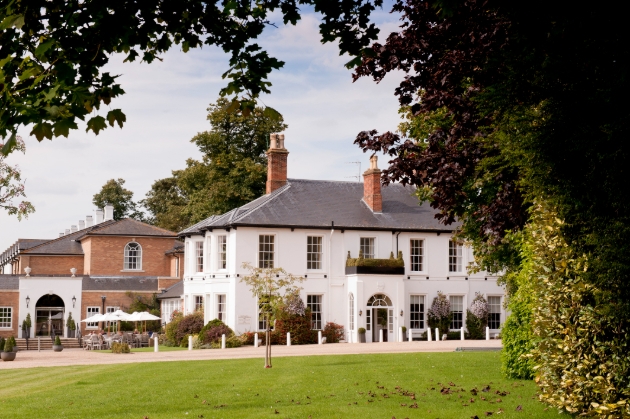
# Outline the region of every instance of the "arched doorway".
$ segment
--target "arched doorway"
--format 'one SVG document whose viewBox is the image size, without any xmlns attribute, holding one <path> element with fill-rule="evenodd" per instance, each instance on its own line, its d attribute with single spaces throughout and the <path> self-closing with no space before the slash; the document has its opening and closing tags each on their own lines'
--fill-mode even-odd
<svg viewBox="0 0 630 419">
<path fill-rule="evenodd" d="M 54 336 L 56 335 L 63 336 L 63 330 L 65 307 L 63 300 L 57 294 L 48 294 L 41 297 L 36 304 L 36 315 L 35 332 L 36 336 Z"/>
<path fill-rule="evenodd" d="M 380 334 L 380 330 L 383 330 L 383 341 L 386 342 L 393 339 L 394 335 L 394 313 L 392 301 L 386 294 L 375 294 L 368 300 L 366 314 L 367 329 L 371 332 L 372 342 L 379 342 Z"/>
</svg>

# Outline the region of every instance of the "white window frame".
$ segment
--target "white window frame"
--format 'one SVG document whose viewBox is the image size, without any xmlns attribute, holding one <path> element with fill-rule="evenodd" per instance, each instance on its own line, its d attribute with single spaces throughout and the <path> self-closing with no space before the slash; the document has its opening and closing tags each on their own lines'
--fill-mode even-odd
<svg viewBox="0 0 630 419">
<path fill-rule="evenodd" d="M 318 271 L 323 269 L 324 240 L 322 236 L 312 236 L 308 235 L 307 238 L 307 248 L 306 253 L 307 265 L 306 267 L 307 271 Z M 310 239 L 320 239 L 318 244 L 309 243 Z M 310 260 L 311 255 L 316 255 L 318 256 L 316 261 Z M 316 246 L 320 247 L 319 248 L 319 252 L 311 251 L 311 249 Z M 312 267 L 312 263 L 317 263 L 320 267 Z"/>
<path fill-rule="evenodd" d="M 202 313 L 205 309 L 205 300 L 204 295 L 198 294 L 194 294 L 192 300 L 192 311 L 190 312 L 195 312 L 201 309 Z M 199 298 L 201 299 L 201 304 L 197 303 Z"/>
<path fill-rule="evenodd" d="M 206 246 L 203 240 L 199 240 L 194 242 L 195 243 L 194 252 L 194 273 L 204 273 L 205 257 L 204 251 Z"/>
<path fill-rule="evenodd" d="M 425 247 L 426 240 L 423 238 L 410 238 L 409 243 L 409 266 L 411 272 L 427 272 L 426 264 L 427 260 L 425 252 L 426 245 Z M 419 255 L 413 255 L 413 249 L 418 247 L 414 247 L 413 245 L 415 241 L 421 241 L 421 246 L 419 247 L 420 251 Z M 418 258 L 418 256 L 421 261 L 414 263 L 414 258 Z M 419 264 L 421 269 L 414 269 L 414 265 L 418 265 Z"/>
<path fill-rule="evenodd" d="M 227 235 L 217 235 L 217 270 L 227 270 Z"/>
<path fill-rule="evenodd" d="M 86 309 L 86 318 L 88 318 L 96 314 L 100 314 L 101 307 L 99 306 L 87 306 Z M 98 329 L 98 323 L 100 322 L 86 322 L 86 329 Z"/>
<path fill-rule="evenodd" d="M 257 258 L 259 268 L 274 268 L 276 264 L 275 265 L 276 245 L 276 234 L 259 234 Z M 271 245 L 271 251 L 267 250 L 261 249 L 261 245 Z M 260 257 L 264 254 L 271 254 L 271 259 L 263 259 Z M 271 238 L 271 242 L 261 242 L 262 237 L 267 237 Z"/>
<path fill-rule="evenodd" d="M 138 243 L 133 241 L 126 244 L 124 250 L 124 258 L 123 271 L 142 271 L 142 246 Z M 130 254 L 130 245 L 137 245 L 138 255 L 132 256 Z M 131 260 L 132 258 L 136 260 L 136 266 L 132 268 L 131 266 L 132 264 Z"/>
<path fill-rule="evenodd" d="M 307 307 L 311 309 L 311 330 L 323 330 L 323 321 L 324 323 L 323 314 L 323 294 L 307 294 Z M 308 301 L 314 297 L 320 299 L 317 301 Z M 313 308 L 319 308 L 318 311 L 313 310 Z"/>
<path fill-rule="evenodd" d="M 184 272 L 185 274 L 189 274 L 189 268 L 190 264 L 188 259 L 191 257 L 190 248 L 190 243 L 188 240 L 185 244 L 184 263 Z"/>
<path fill-rule="evenodd" d="M 261 306 L 260 299 L 258 299 L 256 303 L 257 321 L 257 325 L 258 331 L 266 331 L 266 322 L 265 318 L 261 316 Z M 270 329 L 272 332 L 274 329 L 274 325 L 272 321 Z"/>
<path fill-rule="evenodd" d="M 12 329 L 12 323 L 13 307 L 11 306 L 0 306 L 0 312 L 7 311 L 8 311 L 8 313 L 3 315 L 3 317 L 0 317 L 0 325 L 0 329 Z M 7 314 L 8 316 L 8 321 L 9 322 L 1 320 L 3 318 L 7 319 Z M 8 323 L 8 327 L 6 324 Z"/>
<path fill-rule="evenodd" d="M 376 238 L 374 237 L 360 237 L 359 250 L 360 252 L 363 251 L 363 258 L 368 259 L 372 259 L 376 257 Z M 365 249 L 370 249 L 371 246 L 371 253 L 367 253 L 363 250 Z M 362 242 L 365 240 L 369 241 L 367 245 Z"/>
<path fill-rule="evenodd" d="M 464 295 L 458 294 L 460 295 L 449 295 L 450 312 L 452 316 L 451 324 L 450 326 L 450 330 L 455 331 L 459 331 L 461 327 L 465 327 L 465 312 L 466 304 Z M 454 307 L 453 300 L 455 298 L 461 298 L 461 311 L 454 311 Z M 461 314 L 461 320 L 455 320 L 454 314 Z M 453 327 L 456 325 L 456 321 L 462 324 L 458 327 Z"/>
<path fill-rule="evenodd" d="M 498 295 L 490 295 L 487 297 L 488 303 L 488 327 L 492 330 L 499 330 L 501 327 L 501 319 L 503 315 L 502 304 L 502 296 Z M 494 328 L 490 327 L 490 315 L 492 314 L 498 314 L 499 316 L 499 326 L 498 328 Z M 490 299 L 493 298 L 497 298 L 499 301 L 498 307 L 498 311 L 496 312 L 492 312 L 490 307 L 494 306 L 490 304 Z"/>
<path fill-rule="evenodd" d="M 462 273 L 464 264 L 463 255 L 463 244 L 454 240 L 449 240 L 448 261 L 448 269 L 449 273 Z"/>
<path fill-rule="evenodd" d="M 216 294 L 215 296 L 216 308 L 216 314 L 215 318 L 220 320 L 225 323 L 226 323 L 227 311 L 227 295 L 225 294 Z"/>
<path fill-rule="evenodd" d="M 181 307 L 181 299 L 176 299 L 178 300 L 173 299 L 171 300 L 170 299 L 162 301 L 162 323 L 169 323 L 171 319 L 173 312 L 180 311 Z"/>
<path fill-rule="evenodd" d="M 427 307 L 426 303 L 427 299 L 426 295 L 422 294 L 409 294 L 409 329 L 418 329 L 422 330 L 426 329 L 427 325 L 427 318 L 426 313 Z M 412 310 L 413 298 L 419 298 L 418 304 L 422 306 L 416 311 Z M 412 320 L 412 317 L 415 312 L 419 315 L 420 319 Z M 412 322 L 419 322 L 421 327 L 412 327 Z"/>
<path fill-rule="evenodd" d="M 175 258 L 176 260 L 176 264 L 175 269 L 176 277 L 179 277 L 180 275 L 180 257 L 176 256 Z"/>
</svg>

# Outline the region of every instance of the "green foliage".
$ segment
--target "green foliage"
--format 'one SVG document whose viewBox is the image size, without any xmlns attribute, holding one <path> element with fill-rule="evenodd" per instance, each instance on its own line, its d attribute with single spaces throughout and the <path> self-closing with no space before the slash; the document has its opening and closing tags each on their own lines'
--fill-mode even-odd
<svg viewBox="0 0 630 419">
<path fill-rule="evenodd" d="M 230 336 L 226 335 L 226 348 L 232 348 L 241 347 L 243 344 L 243 338 L 239 336 L 233 335 Z M 211 348 L 216 349 L 220 349 L 222 344 L 222 340 L 220 337 L 218 340 L 213 342 L 210 344 Z"/>
<path fill-rule="evenodd" d="M 180 341 L 177 337 L 178 328 L 180 323 L 184 317 L 180 311 L 174 311 L 171 317 L 171 321 L 166 325 L 165 329 L 165 333 L 167 340 L 173 343 L 173 345 L 178 346 Z"/>
<path fill-rule="evenodd" d="M 5 342 L 5 338 L 0 336 L 0 352 L 4 351 Z"/>
<path fill-rule="evenodd" d="M 157 294 L 153 294 L 149 296 L 128 291 L 125 294 L 132 300 L 128 308 L 128 312 L 143 312 L 147 311 L 151 314 L 161 318 L 160 302 L 157 299 Z M 161 329 L 161 320 L 155 320 L 153 321 L 146 321 L 146 326 L 147 330 L 158 331 Z"/>
<path fill-rule="evenodd" d="M 54 341 L 54 345 L 62 345 L 61 341 L 59 336 L 56 336 Z"/>
<path fill-rule="evenodd" d="M 317 331 L 312 330 L 311 321 L 311 311 L 307 308 L 305 311 L 304 315 L 289 313 L 282 309 L 278 314 L 275 321 L 273 335 L 277 336 L 275 339 L 279 344 L 286 344 L 286 336 L 289 331 L 291 334 L 291 342 L 293 345 L 308 344 L 312 344 L 317 343 Z"/>
<path fill-rule="evenodd" d="M 248 117 L 229 110 L 232 102 L 220 97 L 216 102 L 210 105 L 207 118 L 212 129 L 198 134 L 190 141 L 197 145 L 203 156 L 201 161 L 187 159 L 185 170 L 172 171 L 173 177 L 157 180 L 141 203 L 151 215 L 149 220 L 156 225 L 177 231 L 215 214 L 221 214 L 247 203 L 264 194 L 267 171 L 267 162 L 266 153 L 270 134 L 283 131 L 288 127 L 280 116 L 271 118 L 268 111 L 256 106 Z"/>
<path fill-rule="evenodd" d="M 131 349 L 127 343 L 113 342 L 111 348 L 111 352 L 116 354 L 131 353 Z"/>
<path fill-rule="evenodd" d="M 358 328 L 358 333 L 360 334 L 364 334 L 366 333 L 366 329 L 362 327 Z"/>
<path fill-rule="evenodd" d="M 25 154 L 25 145 L 20 136 L 12 135 L 10 139 L 5 143 L 0 140 L 0 209 L 5 210 L 10 215 L 16 215 L 19 220 L 31 213 L 34 212 L 34 208 L 30 202 L 26 201 L 15 201 L 21 198 L 25 198 L 25 189 L 20 170 L 18 166 L 12 166 L 5 162 L 5 156 L 10 150 L 19 151 Z"/>
<path fill-rule="evenodd" d="M 25 320 L 26 322 L 26 326 L 30 328 L 32 326 L 32 322 L 31 318 L 30 313 L 28 313 Z"/>
<path fill-rule="evenodd" d="M 4 341 L 4 351 L 7 352 L 12 352 L 15 345 L 15 341 L 13 337 L 12 336 L 5 340 Z"/>
<path fill-rule="evenodd" d="M 345 337 L 345 332 L 343 326 L 332 322 L 327 322 L 322 332 L 322 337 L 326 337 L 326 343 L 339 343 L 339 341 Z"/>
<path fill-rule="evenodd" d="M 483 320 L 477 317 L 469 310 L 467 310 L 466 321 L 466 327 L 469 337 L 474 340 L 477 339 L 485 339 L 485 324 Z"/>
<path fill-rule="evenodd" d="M 380 259 L 374 258 L 368 259 L 364 258 L 361 249 L 358 258 L 350 258 L 350 253 L 348 250 L 348 256 L 346 260 L 346 266 L 350 267 L 357 266 L 382 267 L 404 267 L 404 260 L 402 256 L 402 252 L 399 252 L 398 257 L 394 258 L 392 251 L 389 259 Z"/>
<path fill-rule="evenodd" d="M 72 313 L 69 313 L 68 316 L 66 323 L 66 325 L 69 329 L 73 331 L 76 330 L 76 324 L 73 318 L 72 317 Z"/>
<path fill-rule="evenodd" d="M 103 208 L 108 204 L 113 205 L 114 209 L 114 219 L 119 220 L 123 218 L 133 218 L 142 221 L 143 219 L 143 214 L 137 210 L 137 205 L 133 200 L 133 192 L 123 187 L 125 180 L 121 178 L 117 179 L 112 179 L 106 182 L 101 189 L 101 191 L 93 196 L 93 204 L 98 208 Z"/>
<path fill-rule="evenodd" d="M 227 338 L 234 336 L 234 331 L 226 325 L 220 320 L 215 319 L 210 321 L 203 327 L 199 333 L 199 340 L 201 344 L 210 344 L 218 342 L 220 343 L 222 335 L 225 334 Z"/>
<path fill-rule="evenodd" d="M 199 333 L 204 326 L 203 321 L 203 311 L 196 311 L 188 315 L 184 316 L 179 320 L 177 324 L 177 328 L 172 339 L 173 342 L 178 345 L 183 344 L 187 345 L 187 335 L 195 335 Z M 171 339 L 170 335 L 168 339 Z"/>
</svg>

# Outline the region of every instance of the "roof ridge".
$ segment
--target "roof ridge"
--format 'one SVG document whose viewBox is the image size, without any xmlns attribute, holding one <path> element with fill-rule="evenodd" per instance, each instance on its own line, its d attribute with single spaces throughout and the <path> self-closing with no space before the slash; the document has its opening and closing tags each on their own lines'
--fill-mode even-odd
<svg viewBox="0 0 630 419">
<path fill-rule="evenodd" d="M 120 221 L 127 220 L 132 221 L 154 229 L 160 230 L 166 233 L 170 233 L 177 234 L 172 231 L 147 223 L 131 218 L 128 217 L 117 221 Z"/>
<path fill-rule="evenodd" d="M 60 241 L 63 239 L 69 238 L 71 236 L 76 235 L 74 238 L 79 237 L 79 233 L 83 232 L 83 230 L 79 230 L 75 232 L 72 232 L 69 234 L 53 239 L 50 240 L 40 244 L 24 250 L 23 253 L 27 253 L 42 246 L 47 245 L 51 243 Z"/>
</svg>

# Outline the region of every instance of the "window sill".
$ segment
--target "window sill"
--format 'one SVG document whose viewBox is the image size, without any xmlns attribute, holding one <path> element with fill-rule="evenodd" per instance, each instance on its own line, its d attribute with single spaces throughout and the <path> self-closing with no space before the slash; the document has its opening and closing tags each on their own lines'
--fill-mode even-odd
<svg viewBox="0 0 630 419">
<path fill-rule="evenodd" d="M 142 273 L 146 271 L 142 270 L 124 270 L 124 269 L 119 272 L 138 272 Z"/>
</svg>

